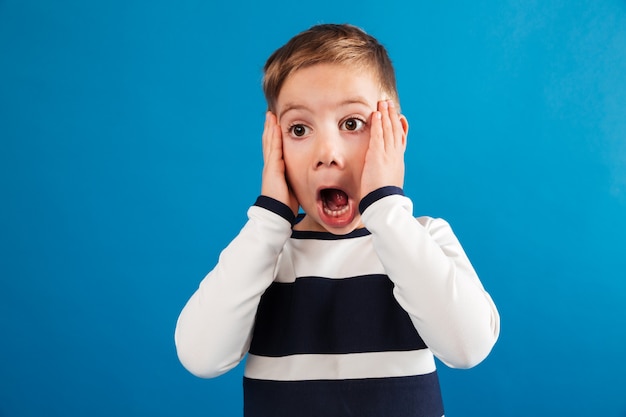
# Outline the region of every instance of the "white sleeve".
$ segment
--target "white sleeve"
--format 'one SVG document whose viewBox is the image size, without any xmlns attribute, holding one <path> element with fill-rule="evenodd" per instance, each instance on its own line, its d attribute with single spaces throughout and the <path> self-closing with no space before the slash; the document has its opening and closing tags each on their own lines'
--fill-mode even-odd
<svg viewBox="0 0 626 417">
<path fill-rule="evenodd" d="M 223 374 L 237 365 L 247 352 L 257 309 L 261 296 L 274 280 L 276 264 L 283 247 L 291 232 L 291 224 L 286 215 L 282 216 L 268 209 L 254 205 L 248 209 L 248 221 L 238 235 L 221 253 L 217 265 L 201 282 L 198 289 L 189 300 L 183 309 L 178 319 L 175 331 L 175 342 L 178 356 L 184 367 L 196 376 L 210 378 Z"/>
<path fill-rule="evenodd" d="M 387 273 L 394 284 L 394 294 L 398 302 L 408 313 L 419 334 L 436 357 L 449 366 L 457 368 L 467 368 L 477 365 L 489 354 L 499 335 L 500 318 L 492 299 L 485 290 L 456 237 L 445 220 L 424 217 L 417 219 L 413 217 L 411 200 L 404 196 L 392 192 L 370 200 L 362 212 L 362 222 L 372 234 L 375 249 Z"/>
</svg>

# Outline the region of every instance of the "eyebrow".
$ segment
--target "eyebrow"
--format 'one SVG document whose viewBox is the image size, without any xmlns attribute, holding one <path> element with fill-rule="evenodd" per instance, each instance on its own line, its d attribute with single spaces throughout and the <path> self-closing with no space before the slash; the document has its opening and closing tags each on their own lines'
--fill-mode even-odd
<svg viewBox="0 0 626 417">
<path fill-rule="evenodd" d="M 338 106 L 341 107 L 354 104 L 360 104 L 370 109 L 370 103 L 364 98 L 360 96 L 356 96 L 344 100 L 339 103 Z M 302 110 L 311 111 L 308 107 L 302 104 L 294 103 L 286 103 L 282 110 L 278 115 L 279 120 L 283 115 L 289 111 L 294 110 Z"/>
<path fill-rule="evenodd" d="M 304 106 L 304 105 L 293 103 L 287 103 L 282 110 L 278 115 L 278 116 L 279 121 L 286 112 L 293 110 L 307 110 L 308 112 L 308 107 Z"/>
</svg>

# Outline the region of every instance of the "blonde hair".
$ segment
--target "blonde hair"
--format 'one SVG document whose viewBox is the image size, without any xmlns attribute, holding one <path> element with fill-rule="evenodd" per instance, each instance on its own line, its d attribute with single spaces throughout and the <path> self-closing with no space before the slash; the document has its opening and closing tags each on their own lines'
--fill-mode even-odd
<svg viewBox="0 0 626 417">
<path fill-rule="evenodd" d="M 394 68 L 386 50 L 376 39 L 359 28 L 348 24 L 320 24 L 300 33 L 289 40 L 286 44 L 275 51 L 268 59 L 264 67 L 263 89 L 269 110 L 275 111 L 276 102 L 281 89 L 286 79 L 292 74 L 299 69 L 322 63 L 345 64 L 354 65 L 358 67 L 373 70 L 379 82 L 381 90 L 389 95 L 392 100 L 399 106 Z"/>
</svg>

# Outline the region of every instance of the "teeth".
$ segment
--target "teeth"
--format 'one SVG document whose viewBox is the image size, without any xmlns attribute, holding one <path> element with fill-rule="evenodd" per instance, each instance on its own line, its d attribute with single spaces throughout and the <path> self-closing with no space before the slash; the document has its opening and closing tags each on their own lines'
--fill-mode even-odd
<svg viewBox="0 0 626 417">
<path fill-rule="evenodd" d="M 324 205 L 323 209 L 325 214 L 332 217 L 339 217 L 347 213 L 349 209 L 349 208 L 348 204 L 341 209 L 337 210 L 332 210 L 326 206 Z"/>
</svg>

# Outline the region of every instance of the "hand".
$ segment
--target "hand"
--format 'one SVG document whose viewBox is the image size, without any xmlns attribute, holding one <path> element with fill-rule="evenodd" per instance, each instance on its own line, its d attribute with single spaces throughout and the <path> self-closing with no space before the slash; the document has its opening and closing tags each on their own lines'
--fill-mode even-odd
<svg viewBox="0 0 626 417">
<path fill-rule="evenodd" d="M 262 186 L 261 193 L 266 196 L 273 198 L 289 206 L 295 215 L 297 215 L 299 205 L 296 198 L 288 184 L 286 178 L 286 170 L 283 157 L 282 138 L 282 134 L 275 115 L 268 111 L 266 116 L 262 141 L 264 164 L 262 176 Z"/>
<path fill-rule="evenodd" d="M 408 123 L 405 117 L 398 114 L 393 101 L 388 100 L 378 102 L 378 111 L 373 112 L 371 117 L 370 140 L 366 156 L 361 181 L 361 198 L 380 187 L 389 186 L 396 186 L 401 188 L 403 186 L 405 165 L 404 164 L 404 155 L 406 147 L 406 138 L 408 131 Z"/>
</svg>

